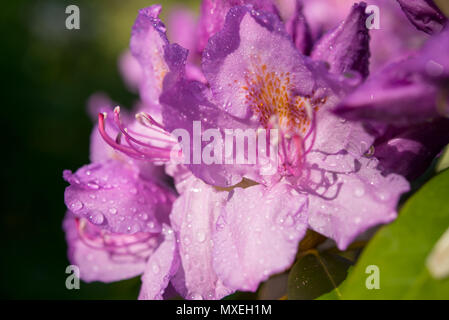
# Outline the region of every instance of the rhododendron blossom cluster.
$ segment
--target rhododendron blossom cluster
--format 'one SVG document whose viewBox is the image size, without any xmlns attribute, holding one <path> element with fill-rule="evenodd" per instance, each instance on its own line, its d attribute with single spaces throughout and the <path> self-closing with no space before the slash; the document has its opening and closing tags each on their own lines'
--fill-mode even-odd
<svg viewBox="0 0 449 320">
<path fill-rule="evenodd" d="M 341 1 L 203 0 L 198 22 L 186 11 L 173 12 L 167 29 L 159 17 L 161 5 L 154 5 L 140 10 L 131 32 L 130 51 L 122 57 L 120 67 L 129 86 L 139 91 L 140 101 L 132 112 L 116 106 L 106 96 L 96 95 L 89 100 L 90 112 L 98 121 L 91 138 L 91 163 L 74 172 L 64 171 L 64 178 L 69 184 L 64 195 L 68 210 L 64 221 L 70 261 L 80 267 L 80 276 L 85 281 L 111 282 L 142 275 L 141 299 L 163 299 L 175 292 L 188 299 L 220 299 L 236 291 L 255 291 L 264 280 L 289 268 L 295 260 L 300 242 L 310 229 L 333 241 L 343 251 L 361 234 L 375 226 L 393 221 L 396 217 L 399 198 L 410 189 L 409 182 L 421 174 L 449 140 L 449 103 L 440 96 L 449 83 L 449 29 L 445 28 L 446 18 L 430 1 L 373 1 L 388 17 L 380 30 L 369 30 L 365 24 L 370 15 L 365 2 Z M 229 144 L 225 138 L 231 134 L 236 138 Z M 255 149 L 260 158 L 249 156 Z"/>
</svg>

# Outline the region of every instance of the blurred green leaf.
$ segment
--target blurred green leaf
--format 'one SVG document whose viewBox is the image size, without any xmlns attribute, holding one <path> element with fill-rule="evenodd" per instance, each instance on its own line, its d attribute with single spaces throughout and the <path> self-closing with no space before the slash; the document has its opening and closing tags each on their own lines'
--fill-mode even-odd
<svg viewBox="0 0 449 320">
<path fill-rule="evenodd" d="M 406 202 L 400 213 L 399 218 L 390 225 L 383 227 L 374 237 L 362 254 L 358 262 L 347 278 L 338 289 L 338 297 L 335 292 L 322 296 L 320 299 L 449 299 L 449 278 L 438 280 L 432 278 L 425 265 L 425 261 L 435 244 L 449 225 L 449 170 L 446 170 L 431 180 Z M 375 264 L 379 269 L 380 289 L 367 289 L 366 282 L 370 274 L 366 272 L 367 267 Z"/>
<path fill-rule="evenodd" d="M 277 274 L 271 277 L 266 281 L 260 285 L 258 292 L 258 300 L 272 300 L 285 299 L 287 290 L 288 278 L 288 272 L 283 272 L 285 273 Z"/>
<path fill-rule="evenodd" d="M 350 266 L 350 262 L 342 257 L 337 255 L 326 253 L 319 253 L 314 250 L 309 250 L 310 254 L 305 255 L 295 263 L 290 272 L 288 282 L 288 299 L 295 300 L 309 300 L 314 299 L 325 293 L 335 289 L 343 281 L 347 274 L 347 270 Z"/>
<path fill-rule="evenodd" d="M 222 300 L 257 300 L 257 292 L 244 292 L 238 291 L 234 293 L 223 298 Z"/>
<path fill-rule="evenodd" d="M 449 168 L 449 147 L 448 145 L 445 149 L 436 166 L 436 171 L 439 172 L 440 172 L 448 168 Z"/>
</svg>

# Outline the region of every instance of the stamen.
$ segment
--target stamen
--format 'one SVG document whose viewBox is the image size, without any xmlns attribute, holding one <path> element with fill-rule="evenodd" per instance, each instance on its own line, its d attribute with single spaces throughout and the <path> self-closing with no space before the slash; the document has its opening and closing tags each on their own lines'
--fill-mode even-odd
<svg viewBox="0 0 449 320">
<path fill-rule="evenodd" d="M 154 127 L 161 129 L 160 132 L 167 134 L 168 134 L 163 125 L 159 123 L 147 113 L 143 112 L 141 112 L 136 114 L 136 119 L 144 125 L 150 128 L 154 129 Z"/>
<path fill-rule="evenodd" d="M 305 157 L 311 150 L 316 138 L 316 125 L 315 114 L 322 105 L 326 102 L 326 98 L 318 100 L 313 98 L 314 92 L 309 96 L 303 96 L 298 93 L 293 82 L 294 76 L 289 72 L 276 71 L 270 70 L 270 66 L 264 63 L 260 57 L 255 56 L 251 67 L 246 74 L 244 81 L 241 85 L 241 89 L 245 99 L 245 103 L 251 107 L 254 115 L 258 117 L 260 124 L 267 129 L 274 127 L 279 130 L 281 136 L 280 141 L 279 156 L 284 169 L 288 174 L 299 175 Z M 292 155 L 292 150 L 296 151 Z"/>
<path fill-rule="evenodd" d="M 172 147 L 174 146 L 173 140 L 161 140 L 167 144 L 165 148 L 152 145 L 141 141 L 131 136 L 126 128 L 124 128 L 120 120 L 120 107 L 116 107 L 114 110 L 114 122 L 120 131 L 115 140 L 115 141 L 106 133 L 105 124 L 105 116 L 101 112 L 99 115 L 99 130 L 101 135 L 106 142 L 115 149 L 116 149 L 135 159 L 144 160 L 154 162 L 166 162 L 170 160 Z M 128 145 L 121 144 L 121 137 L 123 136 Z M 145 137 L 150 140 L 153 140 L 153 137 Z M 138 148 L 136 145 L 142 146 Z"/>
<path fill-rule="evenodd" d="M 128 155 L 129 156 L 140 159 L 141 155 L 136 152 L 131 148 L 118 143 L 114 140 L 110 138 L 108 134 L 106 133 L 105 124 L 105 116 L 103 113 L 99 113 L 98 117 L 99 125 L 99 130 L 100 134 L 106 143 L 107 143 L 112 147 Z"/>
<path fill-rule="evenodd" d="M 150 233 L 144 233 L 142 232 L 131 235 L 113 235 L 104 230 L 98 230 L 91 226 L 87 220 L 82 218 L 75 218 L 76 227 L 80 238 L 83 243 L 91 248 L 105 251 L 109 253 L 111 257 L 118 256 L 129 256 L 135 259 L 140 259 L 148 257 L 149 251 L 153 249 L 150 242 L 154 235 Z M 88 228 L 94 228 L 89 232 Z"/>
<path fill-rule="evenodd" d="M 152 149 L 156 151 L 165 152 L 167 151 L 167 148 L 163 148 L 154 146 L 140 141 L 131 136 L 128 132 L 128 129 L 123 127 L 121 122 L 119 112 L 120 114 L 120 109 L 121 108 L 117 107 L 114 110 L 114 121 L 116 125 L 117 125 L 121 132 L 125 137 L 125 138 L 130 146 L 133 147 L 133 146 L 130 141 L 147 148 Z M 167 143 L 172 144 L 172 141 L 166 141 Z"/>
</svg>

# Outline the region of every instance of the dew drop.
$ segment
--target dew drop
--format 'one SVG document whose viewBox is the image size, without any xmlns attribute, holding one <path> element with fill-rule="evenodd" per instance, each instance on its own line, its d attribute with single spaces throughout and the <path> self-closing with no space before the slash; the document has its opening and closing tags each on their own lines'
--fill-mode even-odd
<svg viewBox="0 0 449 320">
<path fill-rule="evenodd" d="M 103 223 L 104 221 L 104 215 L 102 213 L 98 212 L 97 212 L 95 213 L 94 213 L 89 217 L 91 222 L 94 224 L 99 225 Z"/>
<path fill-rule="evenodd" d="M 147 226 L 151 229 L 154 229 L 155 225 L 156 224 L 152 221 L 148 222 Z"/>
<path fill-rule="evenodd" d="M 197 241 L 201 243 L 205 241 L 206 236 L 204 232 L 200 231 L 197 234 Z"/>
<path fill-rule="evenodd" d="M 153 273 L 157 274 L 158 273 L 160 272 L 160 267 L 155 263 L 153 263 L 152 268 Z"/>
<path fill-rule="evenodd" d="M 84 205 L 83 204 L 81 201 L 77 200 L 75 200 L 75 201 L 71 203 L 70 208 L 72 212 L 76 212 L 82 209 Z"/>
<path fill-rule="evenodd" d="M 201 294 L 197 293 L 192 293 L 187 296 L 189 296 L 191 300 L 203 300 L 203 298 Z"/>
<path fill-rule="evenodd" d="M 354 192 L 355 196 L 360 197 L 362 197 L 365 193 L 365 191 L 363 187 L 359 187 L 357 188 L 356 188 Z"/>
<path fill-rule="evenodd" d="M 93 182 L 89 182 L 88 184 L 87 182 L 87 187 L 94 190 L 98 190 L 100 188 L 99 185 Z"/>
<path fill-rule="evenodd" d="M 292 216 L 289 215 L 285 220 L 284 225 L 289 227 L 293 225 L 294 224 L 294 220 L 293 220 Z"/>
</svg>

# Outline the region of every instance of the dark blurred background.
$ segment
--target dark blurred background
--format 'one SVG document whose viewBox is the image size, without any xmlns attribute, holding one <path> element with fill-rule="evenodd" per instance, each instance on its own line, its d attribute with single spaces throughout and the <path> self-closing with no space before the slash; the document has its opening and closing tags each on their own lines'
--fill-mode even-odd
<svg viewBox="0 0 449 320">
<path fill-rule="evenodd" d="M 59 0 L 27 1 L 2 1 L 0 12 L 1 33 L 2 107 L 1 126 L 5 144 L 1 153 L 2 165 L 2 186 L 0 234 L 2 239 L 0 244 L 1 266 L 0 293 L 2 299 L 136 299 L 141 282 L 139 278 L 112 284 L 81 283 L 81 290 L 67 290 L 65 286 L 66 277 L 65 270 L 69 263 L 66 256 L 66 245 L 61 225 L 65 210 L 63 195 L 66 184 L 61 177 L 63 169 L 75 170 L 88 162 L 89 138 L 93 125 L 86 112 L 86 101 L 91 94 L 100 91 L 107 93 L 115 101 L 124 106 L 131 106 L 137 97 L 127 90 L 117 68 L 118 57 L 128 46 L 131 27 L 139 9 L 155 3 L 163 4 L 163 18 L 176 1 L 134 0 L 130 1 L 106 0 L 63 1 Z M 80 8 L 81 30 L 67 30 L 65 26 L 66 17 L 65 8 L 73 3 Z M 199 1 L 177 1 L 193 8 L 200 6 Z"/>
</svg>

